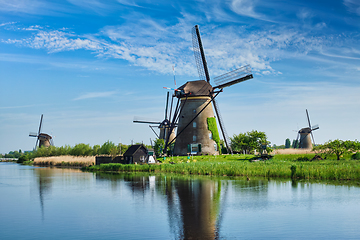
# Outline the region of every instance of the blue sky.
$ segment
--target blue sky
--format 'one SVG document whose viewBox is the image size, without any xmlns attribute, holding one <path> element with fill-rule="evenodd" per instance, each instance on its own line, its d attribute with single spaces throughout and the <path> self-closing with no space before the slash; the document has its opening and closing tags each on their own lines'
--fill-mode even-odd
<svg viewBox="0 0 360 240">
<path fill-rule="evenodd" d="M 209 1 L 85 0 L 49 1 L 43 0 L 0 0 L 0 154 L 15 150 L 32 150 L 36 139 L 28 137 L 29 131 L 36 132 L 42 114 L 44 114 L 43 131 L 53 135 L 56 146 L 73 145 L 77 143 L 101 144 L 108 140 L 128 144 L 132 141 L 148 143 L 156 137 L 147 125 L 131 123 L 136 116 L 157 120 L 163 120 L 166 92 L 163 86 L 174 87 L 172 66 L 175 65 L 177 86 L 199 78 L 192 50 L 191 29 L 195 24 L 199 25 L 211 78 L 247 64 L 251 64 L 254 79 L 226 88 L 217 98 L 229 136 L 254 129 L 266 132 L 271 142 L 278 145 L 283 144 L 286 138 L 295 139 L 299 128 L 307 126 L 305 109 L 309 110 L 312 124 L 319 124 L 320 129 L 313 133 L 318 144 L 331 139 L 359 139 L 360 95 L 360 2 L 356 0 L 328 1 L 235 0 L 223 1 Z"/>
</svg>

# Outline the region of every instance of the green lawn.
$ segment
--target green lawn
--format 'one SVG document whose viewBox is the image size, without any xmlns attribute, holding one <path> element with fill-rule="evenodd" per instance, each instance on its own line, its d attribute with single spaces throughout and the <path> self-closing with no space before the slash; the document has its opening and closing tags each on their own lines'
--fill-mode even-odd
<svg viewBox="0 0 360 240">
<path fill-rule="evenodd" d="M 157 172 L 174 173 L 192 175 L 232 176 L 249 176 L 291 178 L 297 179 L 344 180 L 360 180 L 360 160 L 350 160 L 350 156 L 346 156 L 340 161 L 329 158 L 325 160 L 307 161 L 298 161 L 306 156 L 309 160 L 316 154 L 308 154 L 276 155 L 271 160 L 252 162 L 249 160 L 254 158 L 254 155 L 233 155 L 208 156 L 180 157 L 169 157 L 162 159 L 163 163 L 158 165 L 134 165 L 112 164 L 104 164 L 97 166 L 85 167 L 84 170 L 91 171 L 114 172 Z"/>
</svg>

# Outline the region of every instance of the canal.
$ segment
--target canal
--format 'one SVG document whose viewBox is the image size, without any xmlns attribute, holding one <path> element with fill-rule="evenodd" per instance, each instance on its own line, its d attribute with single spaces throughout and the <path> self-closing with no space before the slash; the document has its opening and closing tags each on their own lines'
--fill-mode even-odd
<svg viewBox="0 0 360 240">
<path fill-rule="evenodd" d="M 314 182 L 266 179 L 225 178 L 197 177 L 163 174 L 150 175 L 142 173 L 112 174 L 83 172 L 79 169 L 57 168 L 45 168 L 6 163 L 0 163 L 0 239 L 175 239 L 360 239 L 360 189 L 357 182 L 351 183 Z"/>
</svg>

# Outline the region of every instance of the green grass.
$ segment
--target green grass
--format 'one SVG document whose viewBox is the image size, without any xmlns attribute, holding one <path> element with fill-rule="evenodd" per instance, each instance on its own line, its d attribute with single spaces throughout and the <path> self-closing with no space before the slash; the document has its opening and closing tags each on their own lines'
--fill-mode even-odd
<svg viewBox="0 0 360 240">
<path fill-rule="evenodd" d="M 112 172 L 156 172 L 173 173 L 191 175 L 231 176 L 240 176 L 267 177 L 303 179 L 336 180 L 360 180 L 360 161 L 356 160 L 328 160 L 306 161 L 297 161 L 305 156 L 311 159 L 315 154 L 301 155 L 295 155 L 277 155 L 272 159 L 268 161 L 250 162 L 249 160 L 253 158 L 253 155 L 232 155 L 210 156 L 198 156 L 189 158 L 185 157 L 169 157 L 165 159 L 162 164 L 156 165 L 134 165 L 112 164 L 104 164 L 95 166 L 85 167 L 83 169 L 89 171 Z"/>
</svg>

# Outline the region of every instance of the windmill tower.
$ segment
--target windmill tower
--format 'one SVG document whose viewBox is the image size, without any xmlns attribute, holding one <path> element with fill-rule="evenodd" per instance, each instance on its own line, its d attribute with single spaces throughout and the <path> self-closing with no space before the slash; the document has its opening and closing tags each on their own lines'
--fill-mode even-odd
<svg viewBox="0 0 360 240">
<path fill-rule="evenodd" d="M 45 147 L 49 147 L 50 145 L 54 146 L 52 136 L 49 135 L 45 133 L 41 133 L 42 122 L 43 118 L 43 114 L 41 115 L 41 119 L 40 121 L 38 133 L 36 133 L 30 132 L 29 136 L 31 137 L 35 137 L 37 138 L 35 146 L 35 150 L 37 147 L 38 144 L 38 148 L 39 147 L 43 146 Z M 38 143 L 38 141 L 39 142 L 39 146 Z"/>
<path fill-rule="evenodd" d="M 198 26 L 196 25 L 192 30 L 193 49 L 200 79 L 196 81 L 189 81 L 174 91 L 173 98 L 176 97 L 178 99 L 170 126 L 170 131 L 174 129 L 177 122 L 177 136 L 171 141 L 169 135 L 165 142 L 164 154 L 169 145 L 175 141 L 174 151 L 174 155 L 201 154 L 218 154 L 220 145 L 218 132 L 215 118 L 214 109 L 228 152 L 232 152 L 227 134 L 215 99 L 224 88 L 249 79 L 253 78 L 251 71 L 251 67 L 247 65 L 235 70 L 215 78 L 215 88 L 210 83 L 210 78 Z"/>
<path fill-rule="evenodd" d="M 165 116 L 164 120 L 160 122 L 154 121 L 147 121 L 135 119 L 132 121 L 135 123 L 141 123 L 150 124 L 149 126 L 155 134 L 157 138 L 166 140 L 166 136 L 170 135 L 169 136 L 169 139 L 172 140 L 175 138 L 175 132 L 173 128 L 170 133 L 170 123 L 169 119 L 171 119 L 171 116 L 168 117 L 169 109 L 168 110 L 169 104 L 169 92 L 167 92 L 166 104 L 165 109 Z M 154 127 L 156 127 L 160 129 L 160 133 L 158 135 L 154 129 Z M 171 111 L 170 109 L 170 113 L 171 115 Z M 172 107 L 172 102 L 171 105 Z"/>
<path fill-rule="evenodd" d="M 311 126 L 308 110 L 306 108 L 306 111 L 309 127 L 306 127 L 299 130 L 298 133 L 296 141 L 296 143 L 300 140 L 299 143 L 299 148 L 307 149 L 311 149 L 312 148 L 312 144 L 310 136 L 311 135 L 313 142 L 314 146 L 315 144 L 315 142 L 314 137 L 312 131 L 319 129 L 319 126 L 317 125 Z M 300 139 L 299 138 L 300 136 Z"/>
</svg>

